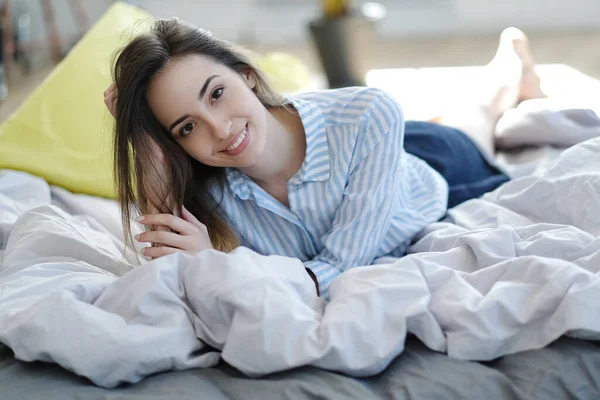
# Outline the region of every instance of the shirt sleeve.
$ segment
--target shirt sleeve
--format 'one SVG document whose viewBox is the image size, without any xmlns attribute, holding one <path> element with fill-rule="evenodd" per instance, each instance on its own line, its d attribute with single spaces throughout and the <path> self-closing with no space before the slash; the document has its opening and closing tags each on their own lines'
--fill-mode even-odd
<svg viewBox="0 0 600 400">
<path fill-rule="evenodd" d="M 346 270 L 353 267 L 370 265 L 377 255 L 395 212 L 406 206 L 405 200 L 410 190 L 410 174 L 404 166 L 407 157 L 404 148 L 404 119 L 400 105 L 387 94 L 383 94 L 359 123 L 359 129 L 342 202 L 334 216 L 332 228 L 323 238 L 324 248 L 321 253 L 311 260 L 303 264 L 316 275 L 321 296 L 328 298 L 329 283 Z M 412 237 L 407 235 L 406 242 Z"/>
</svg>

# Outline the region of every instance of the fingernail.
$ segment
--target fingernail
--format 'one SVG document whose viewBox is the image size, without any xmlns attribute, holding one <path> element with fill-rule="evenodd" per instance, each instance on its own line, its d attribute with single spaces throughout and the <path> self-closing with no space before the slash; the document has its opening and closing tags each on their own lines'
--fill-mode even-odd
<svg viewBox="0 0 600 400">
<path fill-rule="evenodd" d="M 141 251 L 142 254 L 145 255 L 146 255 L 146 248 L 143 248 Z"/>
<path fill-rule="evenodd" d="M 133 237 L 137 240 L 139 240 L 140 236 L 140 234 L 137 234 Z"/>
<path fill-rule="evenodd" d="M 139 216 L 135 218 L 135 221 L 138 222 L 142 222 L 144 220 L 144 216 Z"/>
</svg>

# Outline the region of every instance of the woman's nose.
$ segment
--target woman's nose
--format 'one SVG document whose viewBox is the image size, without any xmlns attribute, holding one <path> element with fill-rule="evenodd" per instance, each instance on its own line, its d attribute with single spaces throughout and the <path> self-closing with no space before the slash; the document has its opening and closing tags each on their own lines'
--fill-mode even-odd
<svg viewBox="0 0 600 400">
<path fill-rule="evenodd" d="M 217 139 L 223 139 L 228 138 L 232 134 L 231 129 L 232 124 L 230 120 L 226 119 L 227 120 L 213 120 L 209 123 L 214 137 Z"/>
</svg>

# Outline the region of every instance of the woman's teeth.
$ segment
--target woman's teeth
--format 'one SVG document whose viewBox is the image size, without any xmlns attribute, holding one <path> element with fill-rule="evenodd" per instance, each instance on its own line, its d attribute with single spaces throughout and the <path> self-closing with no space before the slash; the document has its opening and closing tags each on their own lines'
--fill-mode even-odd
<svg viewBox="0 0 600 400">
<path fill-rule="evenodd" d="M 227 151 L 232 151 L 238 148 L 245 138 L 247 133 L 247 127 L 245 127 L 243 132 L 242 133 L 233 145 L 227 148 Z"/>
</svg>

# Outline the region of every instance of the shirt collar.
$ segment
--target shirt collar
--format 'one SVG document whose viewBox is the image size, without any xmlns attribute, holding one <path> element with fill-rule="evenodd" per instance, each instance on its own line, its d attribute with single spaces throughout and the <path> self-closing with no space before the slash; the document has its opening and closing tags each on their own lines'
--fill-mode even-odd
<svg viewBox="0 0 600 400">
<path fill-rule="evenodd" d="M 290 179 L 290 183 L 299 184 L 303 182 L 316 181 L 322 181 L 328 179 L 330 175 L 330 157 L 326 129 L 325 116 L 319 104 L 299 98 L 290 97 L 286 100 L 292 104 L 297 111 L 302 121 L 306 136 L 306 153 L 305 158 L 298 172 Z"/>
<path fill-rule="evenodd" d="M 296 109 L 300 117 L 303 124 L 306 136 L 306 153 L 305 158 L 298 172 L 290 178 L 289 183 L 298 185 L 304 182 L 317 181 L 324 181 L 330 177 L 330 158 L 326 130 L 325 117 L 323 111 L 319 105 L 303 99 L 295 97 L 290 97 L 285 100 Z M 238 170 L 233 168 L 227 168 L 226 171 L 227 180 L 232 191 L 241 199 L 255 198 L 250 182 L 250 178 Z"/>
<path fill-rule="evenodd" d="M 249 178 L 238 170 L 234 168 L 226 168 L 226 177 L 230 188 L 233 193 L 238 197 L 243 200 L 249 199 L 252 193 L 248 180 Z"/>
</svg>

